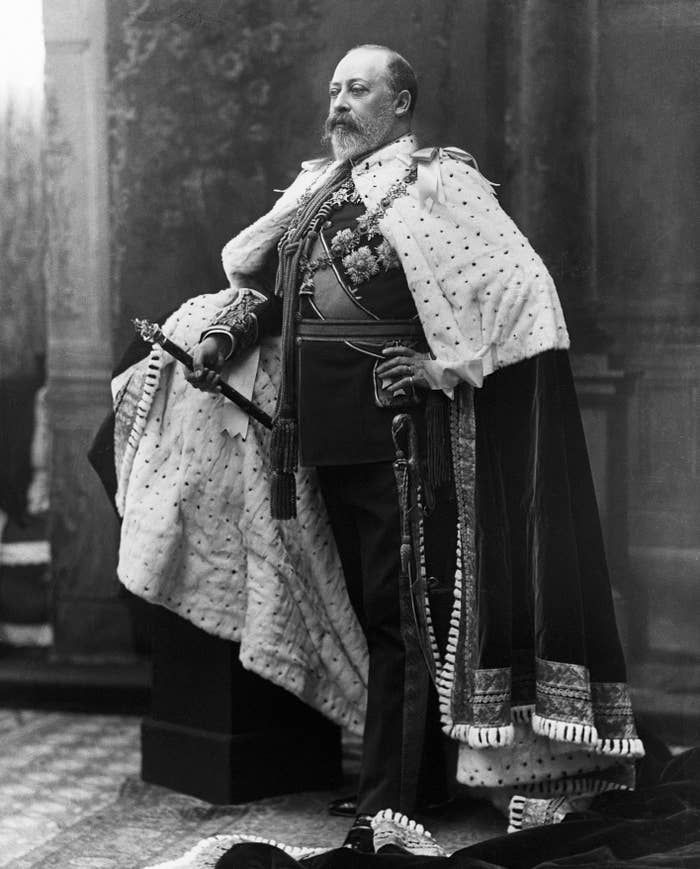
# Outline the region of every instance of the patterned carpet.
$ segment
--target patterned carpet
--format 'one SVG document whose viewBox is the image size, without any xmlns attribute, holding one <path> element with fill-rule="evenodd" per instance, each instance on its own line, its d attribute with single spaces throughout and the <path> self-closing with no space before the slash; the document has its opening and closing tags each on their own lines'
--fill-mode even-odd
<svg viewBox="0 0 700 869">
<path fill-rule="evenodd" d="M 271 837 L 289 844 L 335 847 L 343 840 L 348 820 L 327 815 L 327 802 L 339 793 L 319 792 L 281 796 L 235 806 L 219 807 L 142 782 L 139 776 L 139 720 L 135 717 L 0 710 L 0 869 L 136 869 L 180 856 L 203 838 L 219 834 L 242 833 Z M 449 851 L 504 832 L 506 822 L 492 809 L 476 804 L 462 804 L 439 818 L 423 819 Z M 357 746 L 349 742 L 346 766 L 350 769 L 357 764 Z"/>
<path fill-rule="evenodd" d="M 33 866 L 23 858 L 52 840 L 60 833 L 113 802 L 121 782 L 128 776 L 137 774 L 139 767 L 139 737 L 136 719 L 46 712 L 1 711 L 0 719 L 0 866 Z"/>
</svg>

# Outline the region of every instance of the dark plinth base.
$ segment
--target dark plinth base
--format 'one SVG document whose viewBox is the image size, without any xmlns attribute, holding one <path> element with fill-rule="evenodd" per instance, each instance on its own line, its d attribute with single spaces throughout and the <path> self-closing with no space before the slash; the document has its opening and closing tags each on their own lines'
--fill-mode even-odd
<svg viewBox="0 0 700 869">
<path fill-rule="evenodd" d="M 243 669 L 238 660 L 239 645 L 213 637 L 162 608 L 154 608 L 153 685 L 151 714 L 142 723 L 142 775 L 145 780 L 218 804 L 243 802 L 267 796 L 301 790 L 333 787 L 341 779 L 341 741 L 339 728 L 287 692 Z"/>
<path fill-rule="evenodd" d="M 227 735 L 175 725 L 146 718 L 142 725 L 142 775 L 145 781 L 162 785 L 216 804 L 238 803 L 278 794 L 298 791 L 329 788 L 338 783 L 340 773 L 338 743 L 335 733 L 320 734 L 309 729 L 291 728 L 276 728 L 243 734 Z"/>
</svg>

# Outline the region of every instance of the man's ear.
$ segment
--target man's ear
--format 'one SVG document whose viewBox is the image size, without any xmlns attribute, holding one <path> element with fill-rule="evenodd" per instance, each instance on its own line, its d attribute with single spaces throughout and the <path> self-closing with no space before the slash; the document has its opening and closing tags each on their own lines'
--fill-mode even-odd
<svg viewBox="0 0 700 869">
<path fill-rule="evenodd" d="M 407 90 L 401 90 L 396 99 L 395 115 L 398 117 L 404 117 L 409 113 L 411 106 L 411 93 Z"/>
</svg>

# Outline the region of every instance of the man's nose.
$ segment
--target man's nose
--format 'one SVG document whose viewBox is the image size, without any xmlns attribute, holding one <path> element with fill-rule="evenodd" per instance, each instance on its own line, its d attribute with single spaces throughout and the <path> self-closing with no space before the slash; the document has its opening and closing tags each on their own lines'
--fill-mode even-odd
<svg viewBox="0 0 700 869">
<path fill-rule="evenodd" d="M 349 110 L 349 106 L 347 98 L 347 94 L 343 89 L 331 99 L 331 105 L 334 111 L 341 113 Z"/>
</svg>

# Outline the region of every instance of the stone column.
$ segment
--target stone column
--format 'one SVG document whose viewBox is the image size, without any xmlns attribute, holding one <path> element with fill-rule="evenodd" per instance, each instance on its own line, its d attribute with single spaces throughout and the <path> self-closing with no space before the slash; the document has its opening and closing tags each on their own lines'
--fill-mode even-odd
<svg viewBox="0 0 700 869">
<path fill-rule="evenodd" d="M 511 3 L 505 0 L 491 16 L 492 25 L 505 49 L 500 51 L 500 81 L 504 120 L 502 134 L 505 144 L 502 155 L 505 205 L 552 272 L 561 300 L 572 340 L 572 360 L 604 532 L 611 578 L 616 594 L 620 627 L 625 638 L 633 632 L 636 643 L 643 619 L 629 582 L 627 417 L 629 396 L 635 380 L 608 356 L 613 341 L 600 326 L 602 315 L 597 269 L 598 157 L 599 0 L 523 0 Z M 634 632 L 629 629 L 628 620 L 634 622 Z"/>
<path fill-rule="evenodd" d="M 116 520 L 86 459 L 86 451 L 96 427 L 109 408 L 109 376 L 112 357 L 110 331 L 106 93 L 106 0 L 44 0 L 47 98 L 46 217 L 47 362 L 49 421 L 52 443 L 50 532 L 53 578 L 53 618 L 56 654 L 60 657 L 118 657 L 130 654 L 131 626 L 115 575 Z"/>
<path fill-rule="evenodd" d="M 597 142 L 598 0 L 525 0 L 510 7 L 511 22 L 509 72 L 506 88 L 506 157 L 510 186 L 510 211 L 554 275 L 578 353 L 601 351 L 605 343 L 594 320 L 599 302 L 596 271 L 597 171 Z"/>
</svg>

